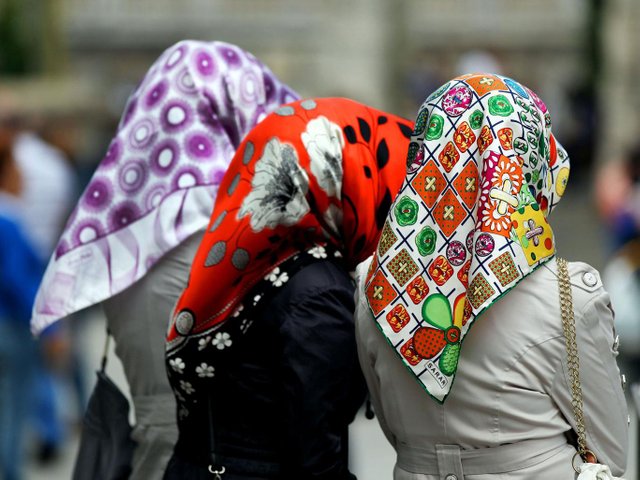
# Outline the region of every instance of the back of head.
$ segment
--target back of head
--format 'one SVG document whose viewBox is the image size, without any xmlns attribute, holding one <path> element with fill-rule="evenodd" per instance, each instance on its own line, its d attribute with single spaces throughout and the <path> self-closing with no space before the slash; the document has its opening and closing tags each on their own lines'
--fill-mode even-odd
<svg viewBox="0 0 640 480">
<path fill-rule="evenodd" d="M 564 192 L 569 172 L 569 159 L 551 132 L 551 117 L 546 106 L 534 92 L 510 78 L 494 74 L 476 73 L 454 78 L 429 96 L 420 109 L 408 151 L 406 179 L 386 220 L 367 281 L 367 298 L 376 321 L 391 345 L 396 345 L 398 355 L 434 399 L 441 402 L 446 399 L 454 379 L 463 339 L 476 319 L 530 273 L 555 255 L 555 241 L 547 217 Z"/>
<path fill-rule="evenodd" d="M 0 127 L 0 171 L 3 172 L 5 167 L 7 163 L 11 161 L 12 154 L 11 152 L 12 144 L 11 137 L 8 131 Z"/>
<path fill-rule="evenodd" d="M 200 335 L 227 320 L 242 303 L 243 296 L 272 270 L 299 253 L 318 246 L 330 246 L 339 251 L 348 269 L 369 256 L 375 247 L 388 209 L 404 177 L 405 156 L 412 127 L 409 121 L 344 98 L 317 98 L 295 102 L 282 107 L 267 117 L 245 137 L 221 182 L 209 228 L 193 261 L 189 284 L 177 304 L 173 323 L 168 338 L 172 353 L 186 344 L 190 336 Z M 216 295 L 207 294 L 213 281 L 216 285 Z"/>
<path fill-rule="evenodd" d="M 13 145 L 15 136 L 12 130 L 7 128 L 0 127 L 0 190 L 4 191 L 15 196 L 19 196 L 21 189 L 21 182 L 19 170 L 15 161 L 13 154 Z"/>
</svg>

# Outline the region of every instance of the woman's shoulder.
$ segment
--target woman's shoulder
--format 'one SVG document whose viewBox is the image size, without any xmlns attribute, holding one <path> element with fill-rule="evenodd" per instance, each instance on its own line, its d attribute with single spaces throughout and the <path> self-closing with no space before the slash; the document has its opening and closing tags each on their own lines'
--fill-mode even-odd
<svg viewBox="0 0 640 480">
<path fill-rule="evenodd" d="M 572 261 L 568 263 L 569 278 L 572 288 L 572 299 L 575 312 L 578 314 L 585 311 L 594 304 L 601 303 L 606 305 L 610 304 L 609 296 L 604 287 L 599 271 L 588 263 L 580 261 Z M 558 268 L 556 258 L 548 262 L 540 269 L 543 277 L 547 281 L 551 281 L 557 284 L 558 280 Z"/>
<path fill-rule="evenodd" d="M 301 268 L 291 275 L 287 275 L 286 284 L 280 293 L 280 299 L 289 302 L 293 301 L 298 302 L 303 300 L 308 297 L 313 297 L 318 295 L 318 293 L 331 291 L 338 292 L 346 292 L 350 297 L 353 293 L 353 282 L 345 268 L 338 259 L 326 258 L 321 258 Z"/>
<path fill-rule="evenodd" d="M 568 269 L 570 282 L 574 290 L 578 290 L 579 292 L 592 293 L 600 291 L 604 291 L 603 284 L 599 271 L 587 263 L 580 261 L 568 261 Z M 557 259 L 555 258 L 544 264 L 541 270 L 546 273 L 545 280 L 552 280 L 557 282 L 558 276 L 558 270 Z"/>
<path fill-rule="evenodd" d="M 370 256 L 364 260 L 356 266 L 355 274 L 355 278 L 356 284 L 359 289 L 364 287 L 364 285 L 369 268 L 374 257 Z"/>
</svg>

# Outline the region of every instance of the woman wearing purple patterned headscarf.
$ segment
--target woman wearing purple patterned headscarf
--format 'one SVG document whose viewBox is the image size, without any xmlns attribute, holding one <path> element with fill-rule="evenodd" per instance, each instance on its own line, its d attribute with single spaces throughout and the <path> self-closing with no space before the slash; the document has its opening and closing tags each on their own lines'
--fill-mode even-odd
<svg viewBox="0 0 640 480">
<path fill-rule="evenodd" d="M 135 405 L 137 425 L 133 435 L 138 443 L 131 478 L 160 478 L 177 437 L 175 422 L 175 402 L 164 371 L 164 337 L 173 304 L 186 285 L 190 265 L 210 216 L 219 183 L 242 138 L 267 114 L 282 104 L 297 99 L 297 94 L 277 79 L 269 69 L 252 55 L 233 45 L 217 42 L 182 41 L 166 50 L 153 65 L 128 102 L 116 135 L 71 216 L 48 266 L 34 306 L 32 329 L 38 333 L 55 321 L 84 308 L 102 302 L 116 343 L 116 352 L 123 362 Z"/>
</svg>

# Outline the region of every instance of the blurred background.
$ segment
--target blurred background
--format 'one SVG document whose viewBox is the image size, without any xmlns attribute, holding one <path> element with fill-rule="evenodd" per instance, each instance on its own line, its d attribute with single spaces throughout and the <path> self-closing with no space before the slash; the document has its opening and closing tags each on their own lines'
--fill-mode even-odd
<svg viewBox="0 0 640 480">
<path fill-rule="evenodd" d="M 630 383 L 638 380 L 640 347 L 640 250 L 637 239 L 640 220 L 640 150 L 638 136 L 640 129 L 640 0 L 631 0 L 253 0 L 0 0 L 0 123 L 21 137 L 32 166 L 24 164 L 25 185 L 30 175 L 40 179 L 39 191 L 56 186 L 46 207 L 29 215 L 35 244 L 44 257 L 49 254 L 80 191 L 105 153 L 127 98 L 159 53 L 181 39 L 223 40 L 254 53 L 284 81 L 305 96 L 346 96 L 413 119 L 422 99 L 451 76 L 472 71 L 492 71 L 517 79 L 537 92 L 550 108 L 556 136 L 572 158 L 572 176 L 566 197 L 552 217 L 561 255 L 571 260 L 581 259 L 601 270 L 619 316 L 621 361 Z M 69 479 L 77 442 L 77 425 L 94 377 L 105 332 L 100 310 L 85 313 L 86 320 L 67 322 L 43 349 L 43 371 L 47 379 L 53 434 L 33 423 L 26 478 Z M 393 456 L 374 423 L 359 418 L 354 427 L 353 456 L 361 480 L 390 478 Z M 637 478 L 637 423 L 633 414 L 631 463 L 627 478 Z M 124 382 L 113 354 L 109 371 Z M 43 219 L 51 224 L 47 233 L 36 232 Z"/>
</svg>

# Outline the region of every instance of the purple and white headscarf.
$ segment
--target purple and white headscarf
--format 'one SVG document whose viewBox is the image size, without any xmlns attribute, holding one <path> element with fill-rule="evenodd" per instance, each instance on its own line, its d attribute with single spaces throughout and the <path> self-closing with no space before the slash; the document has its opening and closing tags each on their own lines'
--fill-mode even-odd
<svg viewBox="0 0 640 480">
<path fill-rule="evenodd" d="M 60 318 L 109 298 L 135 283 L 166 253 L 194 233 L 205 228 L 208 222 L 220 182 L 241 140 L 262 118 L 282 104 L 296 100 L 298 95 L 277 79 L 271 71 L 251 54 L 233 45 L 221 42 L 182 41 L 166 50 L 152 66 L 128 102 L 116 135 L 69 219 L 49 264 L 36 298 L 31 327 L 36 334 Z"/>
</svg>

